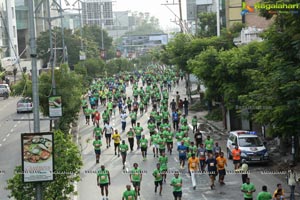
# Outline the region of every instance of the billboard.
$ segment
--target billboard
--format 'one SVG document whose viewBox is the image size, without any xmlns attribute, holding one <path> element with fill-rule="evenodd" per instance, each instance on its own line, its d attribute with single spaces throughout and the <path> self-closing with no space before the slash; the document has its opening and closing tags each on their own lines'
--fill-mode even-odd
<svg viewBox="0 0 300 200">
<path fill-rule="evenodd" d="M 53 156 L 54 148 L 54 137 L 52 132 L 47 132 L 43 133 L 25 133 L 21 134 L 21 139 L 22 161 L 22 174 L 24 183 L 34 182 L 38 182 L 53 181 L 54 179 L 53 173 L 54 165 L 54 154 Z"/>
</svg>

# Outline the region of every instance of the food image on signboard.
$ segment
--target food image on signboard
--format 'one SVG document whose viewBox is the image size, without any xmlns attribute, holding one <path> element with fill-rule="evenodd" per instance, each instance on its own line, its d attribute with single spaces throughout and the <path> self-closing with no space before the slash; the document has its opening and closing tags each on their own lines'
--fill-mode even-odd
<svg viewBox="0 0 300 200">
<path fill-rule="evenodd" d="M 52 97 L 50 102 L 49 103 L 50 106 L 52 107 L 56 107 L 57 108 L 61 107 L 61 98 L 59 97 Z"/>
<path fill-rule="evenodd" d="M 27 136 L 29 137 L 24 137 L 25 141 L 24 140 L 23 150 L 24 148 L 23 153 L 24 161 L 26 162 L 35 163 L 39 163 L 47 161 L 51 156 L 52 152 L 52 141 L 48 139 L 41 136 Z"/>
</svg>

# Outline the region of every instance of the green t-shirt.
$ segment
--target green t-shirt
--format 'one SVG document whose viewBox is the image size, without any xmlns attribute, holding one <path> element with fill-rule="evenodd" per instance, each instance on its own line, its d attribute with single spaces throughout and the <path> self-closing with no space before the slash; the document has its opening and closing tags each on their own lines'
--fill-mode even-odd
<svg viewBox="0 0 300 200">
<path fill-rule="evenodd" d="M 100 127 L 96 127 L 95 126 L 94 131 L 95 136 L 101 136 L 102 134 L 102 128 Z"/>
<path fill-rule="evenodd" d="M 205 141 L 205 148 L 208 150 L 213 150 L 214 143 L 213 139 L 208 140 L 207 138 Z"/>
<path fill-rule="evenodd" d="M 120 151 L 123 153 L 127 152 L 128 150 L 129 149 L 127 144 L 120 144 Z"/>
<path fill-rule="evenodd" d="M 154 132 L 154 131 L 156 127 L 157 126 L 153 123 L 149 123 L 148 126 L 149 132 Z"/>
<path fill-rule="evenodd" d="M 151 140 L 154 145 L 157 145 L 158 143 L 158 139 L 161 137 L 157 134 L 155 134 L 151 136 Z"/>
<path fill-rule="evenodd" d="M 133 138 L 134 136 L 134 132 L 132 131 L 128 131 L 127 134 L 128 138 Z"/>
<path fill-rule="evenodd" d="M 154 117 L 156 122 L 159 123 L 157 122 L 161 122 L 162 116 L 161 115 L 156 113 Z"/>
<path fill-rule="evenodd" d="M 196 154 L 197 152 L 197 146 L 189 146 L 189 149 L 191 153 L 192 155 L 192 153 Z"/>
<path fill-rule="evenodd" d="M 257 196 L 257 200 L 271 200 L 272 199 L 272 195 L 268 192 L 262 191 L 263 192 L 259 192 L 259 194 Z"/>
<path fill-rule="evenodd" d="M 105 170 L 100 169 L 97 173 L 98 180 L 100 184 L 105 184 L 109 183 L 109 181 L 108 174 L 109 174 L 108 170 L 104 169 Z"/>
<path fill-rule="evenodd" d="M 173 142 L 173 133 L 169 131 L 165 131 L 165 134 L 166 142 Z"/>
<path fill-rule="evenodd" d="M 181 124 L 185 124 L 187 122 L 187 118 L 181 118 L 180 121 Z"/>
<path fill-rule="evenodd" d="M 184 146 L 189 147 L 190 145 L 190 141 L 191 141 L 190 137 L 185 137 L 182 139 L 184 142 Z"/>
<path fill-rule="evenodd" d="M 192 118 L 192 126 L 196 126 L 198 121 L 197 118 Z"/>
<path fill-rule="evenodd" d="M 159 149 L 165 149 L 165 139 L 160 137 L 157 141 L 158 146 L 159 144 Z"/>
<path fill-rule="evenodd" d="M 141 136 L 143 129 L 143 128 L 139 126 L 135 126 L 134 128 L 136 136 Z"/>
<path fill-rule="evenodd" d="M 141 147 L 147 147 L 148 145 L 148 141 L 145 137 L 145 139 L 141 139 L 140 141 Z"/>
<path fill-rule="evenodd" d="M 155 178 L 155 181 L 162 181 L 162 176 L 161 169 L 155 169 L 152 174 Z"/>
<path fill-rule="evenodd" d="M 171 185 L 173 186 L 173 190 L 174 192 L 178 192 L 182 191 L 182 186 L 177 185 L 182 183 L 182 178 L 180 177 L 177 178 L 173 177 L 171 181 Z"/>
<path fill-rule="evenodd" d="M 141 180 L 142 173 L 141 175 L 141 169 L 139 168 L 135 169 L 135 168 L 131 170 L 131 173 L 132 181 L 136 182 L 140 182 Z"/>
<path fill-rule="evenodd" d="M 102 142 L 101 140 L 94 140 L 93 143 L 94 149 L 97 150 L 101 150 Z"/>
<path fill-rule="evenodd" d="M 158 160 L 160 164 L 161 168 L 161 170 L 167 170 L 168 157 L 166 156 L 160 156 Z"/>
<path fill-rule="evenodd" d="M 162 114 L 162 118 L 164 119 L 168 119 L 169 117 L 169 112 L 167 111 L 163 111 Z"/>
<path fill-rule="evenodd" d="M 136 120 L 137 119 L 137 115 L 136 112 L 132 112 L 131 114 L 130 112 L 130 117 L 132 120 Z"/>
<path fill-rule="evenodd" d="M 93 112 L 93 110 L 89 108 L 85 108 L 84 111 L 85 116 L 90 116 Z"/>
<path fill-rule="evenodd" d="M 256 189 L 255 188 L 254 184 L 250 183 L 249 184 L 246 183 L 242 184 L 241 189 L 242 190 L 248 191 L 252 191 Z M 246 193 L 248 192 L 244 193 L 244 198 L 253 198 L 253 194 L 252 192 L 250 193 Z"/>
<path fill-rule="evenodd" d="M 109 118 L 109 113 L 107 112 L 103 112 L 102 116 L 103 120 L 108 120 Z"/>
<path fill-rule="evenodd" d="M 128 190 L 130 191 L 126 190 L 123 194 L 123 196 L 125 199 L 126 200 L 135 200 L 136 194 L 135 190 Z"/>
<path fill-rule="evenodd" d="M 185 134 L 184 132 L 177 132 L 176 134 L 176 138 L 178 142 L 181 142 Z"/>
<path fill-rule="evenodd" d="M 189 127 L 184 125 L 180 125 L 182 126 L 180 127 L 183 132 L 185 132 L 189 130 Z"/>
</svg>

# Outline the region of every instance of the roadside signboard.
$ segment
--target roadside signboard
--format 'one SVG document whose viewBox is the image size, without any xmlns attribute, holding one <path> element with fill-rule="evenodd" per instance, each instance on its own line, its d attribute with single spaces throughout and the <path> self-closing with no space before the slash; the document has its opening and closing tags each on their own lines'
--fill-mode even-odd
<svg viewBox="0 0 300 200">
<path fill-rule="evenodd" d="M 46 132 L 42 133 L 25 133 L 21 134 L 21 139 L 22 161 L 22 174 L 24 183 L 35 182 L 40 182 L 53 181 L 54 179 L 53 173 L 54 165 L 54 154 L 53 156 L 54 148 L 54 136 L 52 132 Z"/>
<path fill-rule="evenodd" d="M 62 115 L 62 101 L 61 96 L 52 96 L 48 98 L 49 106 L 49 117 L 61 117 Z"/>
</svg>

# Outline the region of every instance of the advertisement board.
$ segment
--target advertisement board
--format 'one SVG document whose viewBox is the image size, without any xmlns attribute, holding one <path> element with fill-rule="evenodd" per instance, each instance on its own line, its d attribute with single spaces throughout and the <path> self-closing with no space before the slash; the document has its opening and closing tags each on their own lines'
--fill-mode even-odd
<svg viewBox="0 0 300 200">
<path fill-rule="evenodd" d="M 49 106 L 49 117 L 61 117 L 62 115 L 62 101 L 61 96 L 52 96 L 48 98 Z"/>
<path fill-rule="evenodd" d="M 23 182 L 27 183 L 32 182 L 38 182 L 53 181 L 54 179 L 53 173 L 54 165 L 54 154 L 53 156 L 54 148 L 54 138 L 52 132 L 46 132 L 44 133 L 25 133 L 21 134 L 21 139 L 22 161 L 22 168 Z"/>
</svg>

